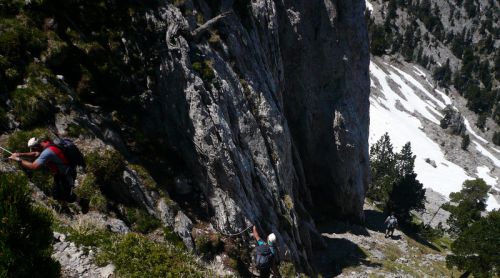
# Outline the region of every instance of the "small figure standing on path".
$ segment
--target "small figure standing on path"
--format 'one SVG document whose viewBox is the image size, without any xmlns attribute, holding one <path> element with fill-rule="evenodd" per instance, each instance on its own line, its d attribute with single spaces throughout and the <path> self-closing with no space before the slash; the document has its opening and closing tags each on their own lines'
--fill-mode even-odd
<svg viewBox="0 0 500 278">
<path fill-rule="evenodd" d="M 269 278 L 272 271 L 273 277 L 281 277 L 278 269 L 278 265 L 275 259 L 276 253 L 276 237 L 274 233 L 269 234 L 267 238 L 267 243 L 262 240 L 257 230 L 256 226 L 253 226 L 253 235 L 256 240 L 258 245 L 256 248 L 255 260 L 256 266 L 259 271 L 260 277 Z"/>
<path fill-rule="evenodd" d="M 391 215 L 387 217 L 384 223 L 386 226 L 385 238 L 390 237 L 392 238 L 394 231 L 398 224 L 398 221 L 396 217 L 395 216 L 394 212 L 391 212 Z"/>
</svg>

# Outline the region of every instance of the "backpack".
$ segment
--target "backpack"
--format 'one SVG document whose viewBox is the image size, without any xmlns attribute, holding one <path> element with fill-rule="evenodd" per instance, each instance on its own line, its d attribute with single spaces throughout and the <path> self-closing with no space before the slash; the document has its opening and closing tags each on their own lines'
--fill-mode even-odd
<svg viewBox="0 0 500 278">
<path fill-rule="evenodd" d="M 86 166 L 84 156 L 72 140 L 64 138 L 57 138 L 53 141 L 53 145 L 60 149 L 63 153 L 65 157 L 68 161 L 70 169 L 71 168 L 75 168 L 78 166 L 82 166 L 84 169 Z"/>
<path fill-rule="evenodd" d="M 269 269 L 271 266 L 273 261 L 274 255 L 271 250 L 271 249 L 268 244 L 264 244 L 256 247 L 256 251 L 255 258 L 256 267 L 260 270 L 265 269 Z"/>
<path fill-rule="evenodd" d="M 397 219 L 394 217 L 390 217 L 388 223 L 388 227 L 391 228 L 395 228 L 397 224 Z"/>
</svg>

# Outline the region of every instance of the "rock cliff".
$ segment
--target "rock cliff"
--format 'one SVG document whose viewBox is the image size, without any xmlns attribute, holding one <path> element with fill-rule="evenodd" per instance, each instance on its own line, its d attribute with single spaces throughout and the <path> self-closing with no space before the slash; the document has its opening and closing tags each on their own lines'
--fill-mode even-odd
<svg viewBox="0 0 500 278">
<path fill-rule="evenodd" d="M 218 231 L 227 234 L 241 232 L 254 222 L 266 233 L 275 232 L 282 247 L 282 255 L 295 262 L 299 269 L 310 272 L 309 258 L 312 253 L 314 242 L 321 242 L 312 216 L 323 215 L 346 218 L 354 222 L 363 222 L 363 202 L 369 176 L 368 143 L 369 108 L 368 36 L 364 18 L 365 1 L 312 0 L 308 1 L 234 0 L 206 1 L 180 0 L 172 3 L 151 1 L 137 9 L 129 8 L 127 16 L 118 19 L 117 43 L 99 46 L 87 42 L 97 34 L 89 31 L 94 26 L 79 26 L 78 15 L 71 21 L 56 12 L 44 21 L 44 30 L 57 33 L 63 43 L 49 37 L 48 49 L 36 62 L 46 64 L 58 77 L 51 81 L 70 98 L 56 105 L 53 124 L 60 134 L 68 134 L 77 126 L 119 151 L 130 162 L 142 164 L 159 184 L 168 179 L 166 190 L 179 205 L 174 212 L 159 196 L 136 184 L 137 174 L 129 169 L 123 172 L 124 184 L 129 193 L 116 195 L 115 202 L 134 202 L 142 205 L 151 214 L 172 227 L 182 215 L 182 231 L 175 230 L 192 247 L 189 231 L 195 221 L 209 223 Z M 114 62 L 101 67 L 93 65 L 93 57 L 104 57 L 109 49 Z M 23 127 L 23 123 L 15 120 L 17 116 L 7 108 L 11 127 Z M 99 74 L 107 71 L 119 79 L 118 83 Z M 72 70 L 76 60 L 89 71 Z M 70 28 L 82 33 L 79 37 L 65 30 Z M 64 47 L 64 51 L 51 49 L 54 45 Z M 119 189 L 111 187 L 108 196 Z"/>
<path fill-rule="evenodd" d="M 147 20 L 158 36 L 165 36 L 166 41 L 155 46 L 161 57 L 161 63 L 155 66 L 149 101 L 144 105 L 149 114 L 145 119 L 145 132 L 164 139 L 188 168 L 194 185 L 209 204 L 211 221 L 220 231 L 231 232 L 240 231 L 251 223 L 260 223 L 266 231 L 276 233 L 278 237 L 290 250 L 294 260 L 307 265 L 306 259 L 311 250 L 311 237 L 315 237 L 314 223 L 308 212 L 310 208 L 328 209 L 323 213 L 353 218 L 356 222 L 363 219 L 362 207 L 368 178 L 368 101 L 369 87 L 368 66 L 369 60 L 367 34 L 363 18 L 364 2 L 358 1 L 348 4 L 327 0 L 296 3 L 289 1 L 248 1 L 243 8 L 237 9 L 238 2 L 223 1 L 218 9 L 211 9 L 200 0 L 197 4 L 186 1 L 180 9 L 169 4 L 151 13 Z M 196 36 L 197 26 L 180 10 L 195 10 L 206 18 L 212 18 L 219 14 L 225 15 L 208 28 L 207 33 Z"/>
</svg>

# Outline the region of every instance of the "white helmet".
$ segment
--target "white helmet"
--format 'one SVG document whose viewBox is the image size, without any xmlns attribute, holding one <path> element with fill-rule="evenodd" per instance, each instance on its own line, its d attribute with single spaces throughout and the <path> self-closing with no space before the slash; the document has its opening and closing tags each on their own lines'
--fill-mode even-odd
<svg viewBox="0 0 500 278">
<path fill-rule="evenodd" d="M 28 147 L 31 148 L 38 146 L 40 143 L 38 139 L 39 138 L 33 137 L 31 138 L 30 138 L 27 144 Z"/>
<path fill-rule="evenodd" d="M 270 233 L 272 234 L 269 234 L 267 238 L 268 244 L 274 244 L 276 241 L 276 235 L 274 233 Z"/>
</svg>

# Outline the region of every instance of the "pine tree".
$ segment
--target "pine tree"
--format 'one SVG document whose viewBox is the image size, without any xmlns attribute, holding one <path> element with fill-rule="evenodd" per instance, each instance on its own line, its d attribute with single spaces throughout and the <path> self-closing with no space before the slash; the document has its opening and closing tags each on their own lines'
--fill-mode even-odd
<svg viewBox="0 0 500 278">
<path fill-rule="evenodd" d="M 500 232 L 500 211 L 496 210 L 489 213 L 487 217 L 482 218 L 463 231 L 451 245 L 452 254 L 446 257 L 447 268 L 455 267 L 466 272 L 460 277 L 465 277 L 472 273 L 476 277 L 491 277 L 500 275 L 500 242 L 499 238 Z"/>
<path fill-rule="evenodd" d="M 459 192 L 454 192 L 450 194 L 450 202 L 443 205 L 444 209 L 450 212 L 450 215 L 447 222 L 450 227 L 449 230 L 450 234 L 456 236 L 461 233 L 473 223 L 481 218 L 481 213 L 485 211 L 486 207 L 487 194 L 490 188 L 484 181 L 483 179 L 476 179 L 474 180 L 466 180 L 463 184 L 462 190 Z"/>
<path fill-rule="evenodd" d="M 380 203 L 385 211 L 394 211 L 402 223 L 407 222 L 410 218 L 410 211 L 423 209 L 425 200 L 425 191 L 422 184 L 417 180 L 417 176 L 414 170 L 415 155 L 411 152 L 411 145 L 409 142 L 403 146 L 401 152 L 395 154 L 389 137 L 386 132 L 370 149 L 370 155 L 372 175 L 372 183 L 367 193 L 367 197 Z"/>
<path fill-rule="evenodd" d="M 486 122 L 487 116 L 488 115 L 484 114 L 485 113 L 479 115 L 477 120 L 476 125 L 480 130 L 484 130 Z"/>
<path fill-rule="evenodd" d="M 466 151 L 467 150 L 470 143 L 470 138 L 468 134 L 463 134 L 462 137 L 461 145 L 461 149 Z"/>
<path fill-rule="evenodd" d="M 370 26 L 370 32 L 371 36 L 370 47 L 371 52 L 373 55 L 380 56 L 386 54 L 386 50 L 389 46 L 389 44 L 384 27 L 382 26 L 376 25 L 374 24 Z"/>
<path fill-rule="evenodd" d="M 381 202 L 385 204 L 389 197 L 390 192 L 396 180 L 396 162 L 392 144 L 388 133 L 385 133 L 375 144 L 371 146 L 370 151 L 371 172 L 372 176 L 372 182 L 366 195 L 373 200 Z"/>
<path fill-rule="evenodd" d="M 472 18 L 476 16 L 477 12 L 476 6 L 475 5 L 474 0 L 465 0 L 464 7 L 468 14 L 469 18 Z"/>
<path fill-rule="evenodd" d="M 500 146 L 500 132 L 498 131 L 496 131 L 493 136 L 492 140 L 495 145 Z"/>
<path fill-rule="evenodd" d="M 417 175 L 414 171 L 414 164 L 416 156 L 412 153 L 410 141 L 408 143 L 404 145 L 400 153 L 396 154 L 396 164 L 397 172 L 399 177 L 397 181 L 394 185 L 391 192 L 386 206 L 386 210 L 395 212 L 401 222 L 409 222 L 411 219 L 410 210 L 421 210 L 425 208 L 425 190 L 422 183 L 417 180 Z"/>
<path fill-rule="evenodd" d="M 437 81 L 440 86 L 447 87 L 449 84 L 451 80 L 452 73 L 451 69 L 449 65 L 449 60 L 448 58 L 444 66 L 436 67 L 436 68 L 433 73 L 433 78 Z"/>
</svg>

